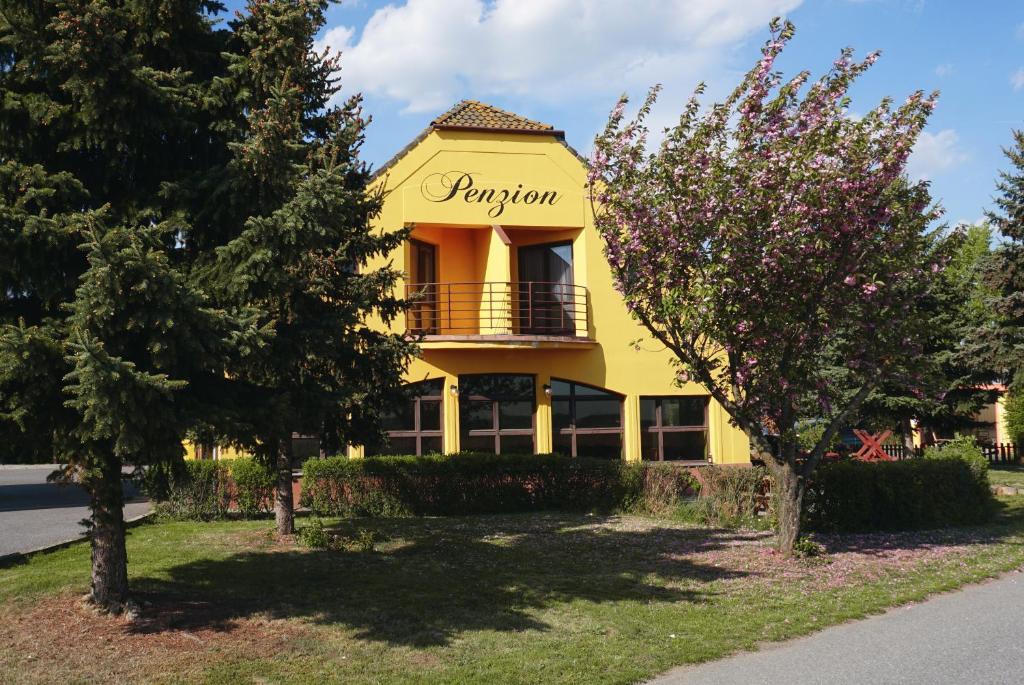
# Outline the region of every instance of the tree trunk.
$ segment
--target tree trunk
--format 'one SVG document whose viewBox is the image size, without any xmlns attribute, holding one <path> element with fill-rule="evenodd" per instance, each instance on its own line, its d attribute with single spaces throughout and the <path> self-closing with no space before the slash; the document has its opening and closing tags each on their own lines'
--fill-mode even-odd
<svg viewBox="0 0 1024 685">
<path fill-rule="evenodd" d="M 804 478 L 799 474 L 794 464 L 788 462 L 780 464 L 776 463 L 775 472 L 775 485 L 778 491 L 779 512 L 778 535 L 777 550 L 786 556 L 791 556 L 793 552 L 793 547 L 800 534 L 802 503 L 805 486 Z"/>
<path fill-rule="evenodd" d="M 276 464 L 277 470 L 277 484 L 275 496 L 275 517 L 278 536 L 290 535 L 294 533 L 294 517 L 292 487 L 292 457 L 291 440 L 286 438 L 279 441 Z"/>
<path fill-rule="evenodd" d="M 111 456 L 103 466 L 100 478 L 91 481 L 91 552 L 92 566 L 90 600 L 100 608 L 118 614 L 125 610 L 128 597 L 127 560 L 125 541 L 125 528 L 123 516 L 123 497 L 121 467 L 118 460 Z"/>
</svg>

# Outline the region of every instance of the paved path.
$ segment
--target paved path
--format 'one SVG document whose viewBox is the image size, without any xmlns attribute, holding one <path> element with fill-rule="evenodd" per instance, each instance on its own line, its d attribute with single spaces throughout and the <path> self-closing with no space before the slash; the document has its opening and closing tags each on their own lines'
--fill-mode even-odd
<svg viewBox="0 0 1024 685">
<path fill-rule="evenodd" d="M 0 467 L 0 557 L 8 554 L 25 552 L 82 536 L 85 531 L 79 522 L 88 517 L 88 497 L 82 489 L 76 486 L 61 486 L 45 482 L 47 475 L 56 468 L 52 465 L 26 467 Z M 125 518 L 133 518 L 150 510 L 149 502 L 136 497 L 125 505 Z"/>
<path fill-rule="evenodd" d="M 1024 684 L 1024 574 L 1014 573 L 1000 579 L 871 618 L 830 628 L 816 634 L 707 664 L 676 669 L 653 681 L 651 685 L 759 684 L 812 685 L 878 684 L 923 685 L 960 684 Z"/>
</svg>

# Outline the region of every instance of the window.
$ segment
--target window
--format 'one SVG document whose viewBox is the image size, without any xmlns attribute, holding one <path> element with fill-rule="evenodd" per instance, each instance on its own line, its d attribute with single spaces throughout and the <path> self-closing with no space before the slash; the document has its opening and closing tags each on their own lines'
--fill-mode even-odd
<svg viewBox="0 0 1024 685">
<path fill-rule="evenodd" d="M 640 399 L 642 458 L 646 460 L 682 460 L 705 461 L 707 457 L 708 441 L 708 424 L 707 420 L 708 400 L 707 396 L 681 396 L 677 397 L 646 397 Z"/>
<path fill-rule="evenodd" d="M 554 451 L 576 456 L 618 459 L 622 454 L 622 400 L 621 396 L 593 387 L 566 381 L 552 380 L 552 395 L 553 447 Z"/>
<path fill-rule="evenodd" d="M 373 451 L 374 454 L 411 454 L 420 455 L 432 453 L 440 453 L 442 449 L 442 405 L 443 379 L 434 379 L 408 385 L 409 399 L 385 417 L 382 422 L 389 439 L 387 444 Z"/>
<path fill-rule="evenodd" d="M 459 377 L 460 435 L 460 450 L 493 453 L 531 453 L 535 452 L 534 430 L 535 388 L 533 376 L 496 374 L 492 375 L 468 375 Z"/>
<path fill-rule="evenodd" d="M 518 259 L 520 323 L 519 329 L 520 333 L 545 334 L 571 334 L 575 333 L 572 245 L 567 243 L 542 244 L 518 248 Z"/>
<path fill-rule="evenodd" d="M 437 249 L 434 245 L 416 240 L 410 240 L 410 276 L 411 288 L 409 294 L 412 302 L 408 310 L 409 328 L 412 333 L 430 334 L 438 332 L 438 317 L 439 311 L 437 293 Z"/>
</svg>

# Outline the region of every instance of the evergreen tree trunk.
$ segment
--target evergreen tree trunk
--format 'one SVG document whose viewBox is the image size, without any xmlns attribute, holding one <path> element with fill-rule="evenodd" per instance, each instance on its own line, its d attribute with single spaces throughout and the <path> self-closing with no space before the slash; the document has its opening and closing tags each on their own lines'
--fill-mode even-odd
<svg viewBox="0 0 1024 685">
<path fill-rule="evenodd" d="M 777 550 L 786 556 L 792 556 L 794 544 L 800 535 L 802 504 L 805 488 L 805 482 L 803 476 L 799 474 L 795 465 L 790 460 L 780 464 L 776 461 L 774 466 L 775 486 L 778 490 L 779 516 Z"/>
<path fill-rule="evenodd" d="M 122 613 L 128 598 L 127 559 L 125 541 L 125 528 L 123 516 L 123 495 L 120 462 L 111 456 L 103 464 L 101 477 L 92 481 L 91 494 L 92 525 L 91 536 L 92 566 L 90 600 L 99 607 L 113 613 Z"/>
<path fill-rule="evenodd" d="M 276 458 L 277 476 L 277 485 L 275 499 L 275 514 L 277 533 L 282 536 L 294 534 L 294 514 L 292 490 L 292 455 L 291 442 L 290 438 L 280 439 Z"/>
</svg>

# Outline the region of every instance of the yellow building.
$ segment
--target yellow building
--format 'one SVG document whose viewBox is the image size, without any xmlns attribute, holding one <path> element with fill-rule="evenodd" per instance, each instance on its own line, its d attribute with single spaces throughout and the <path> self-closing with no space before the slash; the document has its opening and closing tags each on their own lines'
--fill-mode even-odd
<svg viewBox="0 0 1024 685">
<path fill-rule="evenodd" d="M 422 336 L 421 354 L 405 372 L 417 398 L 388 420 L 391 453 L 478 451 L 561 453 L 614 458 L 683 460 L 748 463 L 749 442 L 701 385 L 676 385 L 670 354 L 630 317 L 613 285 L 587 195 L 585 161 L 565 143 L 563 134 L 549 126 L 475 101 L 463 101 L 438 118 L 418 137 L 378 171 L 373 184 L 387 193 L 375 227 L 383 231 L 412 228 L 404 247 L 387 258 L 407 275 L 403 288 L 416 300 L 397 329 Z"/>
</svg>

